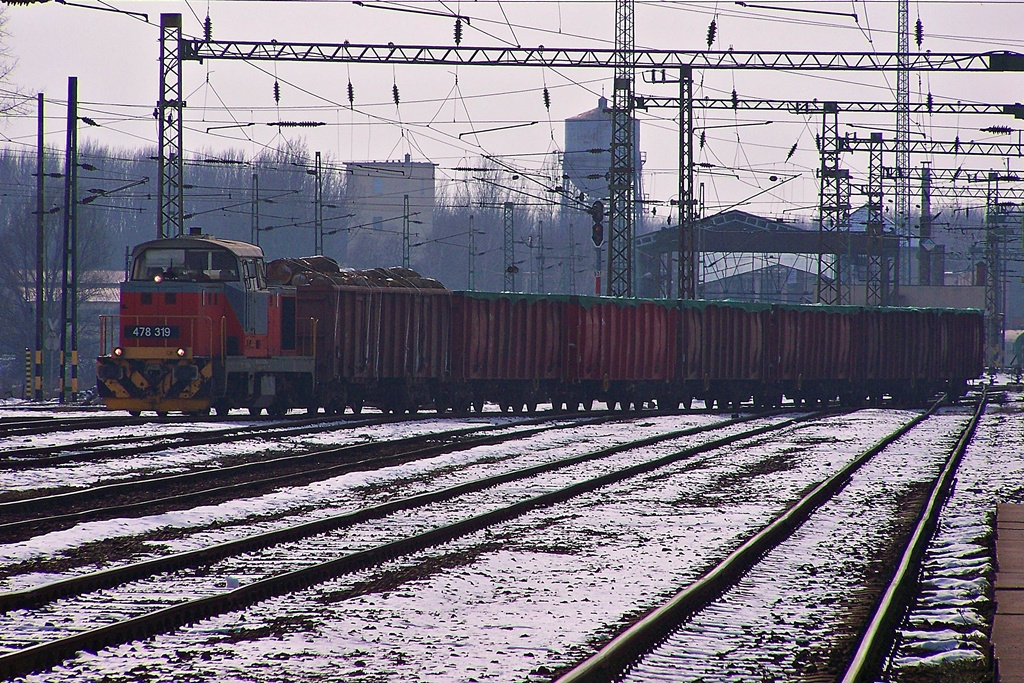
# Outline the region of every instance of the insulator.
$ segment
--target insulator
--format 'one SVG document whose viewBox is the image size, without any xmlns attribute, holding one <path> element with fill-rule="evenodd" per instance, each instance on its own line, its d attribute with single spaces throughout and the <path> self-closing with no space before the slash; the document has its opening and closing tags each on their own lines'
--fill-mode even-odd
<svg viewBox="0 0 1024 683">
<path fill-rule="evenodd" d="M 927 93 L 926 101 L 927 111 L 932 114 L 933 108 L 933 97 L 931 92 Z"/>
<path fill-rule="evenodd" d="M 820 135 L 816 135 L 815 143 L 816 145 L 816 149 L 820 152 L 822 148 L 821 145 L 821 137 Z"/>
<path fill-rule="evenodd" d="M 212 39 L 212 22 L 211 17 L 207 15 L 204 22 L 204 41 L 209 43 Z"/>
<path fill-rule="evenodd" d="M 707 32 L 707 44 L 709 49 L 710 49 L 715 39 L 717 31 L 717 25 L 714 19 L 710 23 Z"/>
<path fill-rule="evenodd" d="M 550 104 L 551 104 L 549 91 L 546 85 L 543 89 L 543 100 L 545 108 L 550 112 Z"/>
<path fill-rule="evenodd" d="M 795 142 L 790 149 L 787 155 L 786 160 L 787 161 L 789 161 L 794 155 L 797 149 L 797 143 Z"/>
<path fill-rule="evenodd" d="M 397 108 L 400 102 L 399 90 L 397 84 L 393 84 L 393 100 Z"/>
<path fill-rule="evenodd" d="M 280 88 L 279 81 L 275 80 L 273 88 L 273 94 L 275 103 L 280 103 Z"/>
<path fill-rule="evenodd" d="M 919 17 L 916 22 L 915 31 L 915 40 L 918 48 L 922 47 L 923 39 L 923 23 Z"/>
<path fill-rule="evenodd" d="M 731 95 L 733 110 L 738 109 L 738 101 L 739 103 L 737 91 L 734 88 Z"/>
<path fill-rule="evenodd" d="M 999 134 L 1008 135 L 1012 133 L 1013 129 L 1008 126 L 996 125 L 981 129 L 982 132 L 987 132 L 995 134 Z"/>
<path fill-rule="evenodd" d="M 706 141 L 706 131 L 702 130 L 700 135 L 699 144 L 699 148 L 702 149 L 705 147 Z"/>
<path fill-rule="evenodd" d="M 457 47 L 461 44 L 463 31 L 462 22 L 460 17 L 457 17 L 455 21 L 454 30 L 454 41 Z"/>
</svg>

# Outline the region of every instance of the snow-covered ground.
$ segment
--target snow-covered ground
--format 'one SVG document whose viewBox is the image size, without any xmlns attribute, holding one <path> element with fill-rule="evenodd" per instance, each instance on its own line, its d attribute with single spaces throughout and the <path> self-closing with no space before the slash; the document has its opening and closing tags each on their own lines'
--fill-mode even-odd
<svg viewBox="0 0 1024 683">
<path fill-rule="evenodd" d="M 801 493 L 916 413 L 910 411 L 873 409 L 835 420 L 827 430 L 815 425 L 790 429 L 780 438 L 755 439 L 716 455 L 686 460 L 642 478 L 607 487 L 589 495 L 369 571 L 190 626 L 151 640 L 80 656 L 51 671 L 29 677 L 31 681 L 345 681 L 539 681 L 595 650 L 596 645 L 641 612 L 682 588 Z M 90 523 L 21 543 L 0 545 L 0 566 L 73 552 L 80 545 L 111 536 L 144 537 L 167 528 L 192 528 L 195 532 L 163 549 L 178 550 L 383 501 L 481 476 L 484 470 L 511 469 L 614 442 L 717 420 L 716 416 L 685 415 L 642 419 L 543 437 L 518 453 L 508 444 L 457 453 L 381 471 L 356 474 L 226 504 L 137 519 Z M 998 501 L 1024 502 L 1024 463 L 1018 452 L 1024 439 L 1024 404 L 1017 393 L 1006 407 L 991 407 L 961 470 L 954 499 L 944 517 L 937 547 L 960 545 L 965 533 L 984 545 L 984 521 Z M 289 508 L 300 512 L 252 527 L 253 515 L 271 516 Z M 48 574 L 6 583 L 5 590 L 55 578 Z M 958 640 L 973 642 L 970 629 L 960 629 Z M 643 456 L 658 456 L 667 446 L 650 448 Z M 636 454 L 619 458 L 620 466 L 641 457 Z M 929 464 L 935 453 L 916 453 Z M 913 464 L 912 448 L 901 456 Z"/>
</svg>

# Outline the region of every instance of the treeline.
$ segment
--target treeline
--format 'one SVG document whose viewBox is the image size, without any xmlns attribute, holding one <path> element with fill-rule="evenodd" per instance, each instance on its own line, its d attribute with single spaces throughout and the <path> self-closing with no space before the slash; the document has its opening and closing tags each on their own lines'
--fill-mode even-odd
<svg viewBox="0 0 1024 683">
<path fill-rule="evenodd" d="M 411 267 L 454 288 L 502 291 L 508 266 L 513 267 L 517 292 L 593 292 L 594 255 L 588 214 L 578 209 L 566 210 L 557 207 L 559 195 L 521 179 L 504 188 L 495 183 L 447 182 L 439 174 L 435 188 L 436 204 L 429 232 L 418 226 L 412 231 Z M 302 143 L 293 142 L 250 159 L 240 152 L 199 153 L 186 159 L 184 168 L 185 226 L 219 237 L 258 242 L 269 259 L 314 254 L 316 217 L 314 157 Z M 91 360 L 98 348 L 98 311 L 112 306 L 110 284 L 120 279 L 131 246 L 157 237 L 159 171 L 155 149 L 125 150 L 84 145 L 79 151 L 77 213 L 80 331 L 83 385 L 91 381 Z M 37 214 L 37 160 L 35 151 L 0 150 L 0 299 L 0 355 L 20 370 L 24 349 L 35 346 L 35 290 Z M 324 254 L 335 258 L 343 266 L 361 268 L 401 264 L 402 236 L 392 229 L 377 231 L 371 226 L 353 226 L 346 188 L 344 162 L 322 155 L 321 195 Z M 65 194 L 63 150 L 46 150 L 44 167 L 45 305 L 51 353 L 61 324 L 64 266 L 62 259 Z M 515 258 L 510 265 L 504 255 L 504 203 L 514 201 Z M 470 258 L 471 226 L 475 256 Z"/>
</svg>

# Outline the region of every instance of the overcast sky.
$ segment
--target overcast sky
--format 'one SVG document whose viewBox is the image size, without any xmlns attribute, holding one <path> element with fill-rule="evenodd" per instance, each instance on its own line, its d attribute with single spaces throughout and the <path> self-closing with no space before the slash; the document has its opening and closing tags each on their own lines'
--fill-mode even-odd
<svg viewBox="0 0 1024 683">
<path fill-rule="evenodd" d="M 593 108 L 602 92 L 610 95 L 612 74 L 603 70 L 490 67 L 381 66 L 210 61 L 183 65 L 187 106 L 185 145 L 190 152 L 236 149 L 251 157 L 286 140 L 300 140 L 336 161 L 413 158 L 438 163 L 441 184 L 470 178 L 454 167 L 475 164 L 482 155 L 499 155 L 522 169 L 543 168 L 564 145 L 561 120 Z M 28 96 L 46 93 L 48 144 L 63 149 L 67 76 L 79 78 L 80 115 L 95 119 L 102 127 L 82 127 L 79 139 L 126 149 L 155 148 L 156 127 L 151 114 L 158 96 L 159 17 L 162 12 L 182 13 L 186 35 L 202 36 L 202 20 L 210 14 L 214 40 L 453 45 L 452 19 L 373 8 L 346 2 L 168 2 L 75 0 L 79 3 L 147 14 L 147 18 L 58 4 L 6 7 L 9 50 L 18 62 L 9 84 Z M 714 50 L 895 52 L 896 2 L 774 2 L 660 2 L 636 2 L 636 47 L 706 50 L 709 22 L 716 20 Z M 754 213 L 781 216 L 812 215 L 817 199 L 815 136 L 822 125 L 818 116 L 718 111 L 700 114 L 707 141 L 698 158 L 716 169 L 700 173 L 709 213 L 734 205 Z M 614 34 L 614 2 L 442 1 L 414 0 L 389 5 L 468 15 L 461 45 L 582 46 L 611 47 Z M 739 97 L 765 99 L 895 101 L 895 73 L 710 71 L 696 75 L 698 97 L 725 98 L 735 89 Z M 1004 50 L 1024 52 L 1024 2 L 911 2 L 910 27 L 920 18 L 924 28 L 922 49 L 940 53 Z M 929 91 L 936 101 L 1021 102 L 1023 74 L 945 73 L 911 74 L 912 101 L 921 101 Z M 672 110 L 651 110 L 641 114 L 641 147 L 646 157 L 644 183 L 648 198 L 666 201 L 676 193 L 677 130 Z M 915 116 L 914 129 L 937 140 L 1009 140 L 978 131 L 991 125 L 1023 126 L 1007 116 Z M 3 145 L 35 153 L 35 107 L 31 102 L 25 113 L 2 123 Z M 875 129 L 894 136 L 895 117 L 843 116 L 840 130 L 866 136 Z M 1020 160 L 939 157 L 931 161 L 936 168 L 1019 169 Z M 265 124 L 282 120 L 320 121 L 327 125 L 316 129 L 281 129 Z M 676 87 L 638 82 L 637 93 L 675 95 Z M 843 162 L 862 180 L 867 155 L 845 155 Z M 354 87 L 355 108 L 348 109 L 347 83 Z M 517 124 L 530 124 L 505 131 L 470 133 Z M 273 100 L 274 80 L 280 83 L 280 104 Z M 550 92 L 550 111 L 544 107 L 543 88 Z M 396 108 L 391 91 L 396 84 L 401 98 Z"/>
</svg>

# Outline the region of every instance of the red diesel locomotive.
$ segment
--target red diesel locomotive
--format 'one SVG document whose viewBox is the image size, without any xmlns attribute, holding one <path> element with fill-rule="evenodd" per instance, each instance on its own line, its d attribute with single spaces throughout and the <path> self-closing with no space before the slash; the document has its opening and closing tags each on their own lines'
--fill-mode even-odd
<svg viewBox="0 0 1024 683">
<path fill-rule="evenodd" d="M 259 246 L 192 234 L 140 244 L 132 254 L 129 277 L 121 288 L 120 314 L 101 319 L 102 347 L 97 367 L 98 392 L 108 407 L 117 410 L 224 414 L 237 406 L 278 415 L 294 407 L 338 413 L 370 404 L 391 412 L 415 411 L 424 406 L 464 412 L 492 401 L 507 411 L 531 410 L 548 400 L 557 408 L 589 408 L 595 400 L 621 407 L 689 408 L 694 398 L 729 409 L 751 399 L 758 406 L 779 405 L 784 397 L 805 403 L 857 405 L 887 397 L 903 403 L 923 401 L 943 391 L 957 398 L 983 370 L 984 346 L 982 313 L 969 310 L 751 304 L 722 301 L 677 301 L 453 291 L 402 268 L 345 271 L 329 258 L 280 259 L 266 264 Z"/>
</svg>

